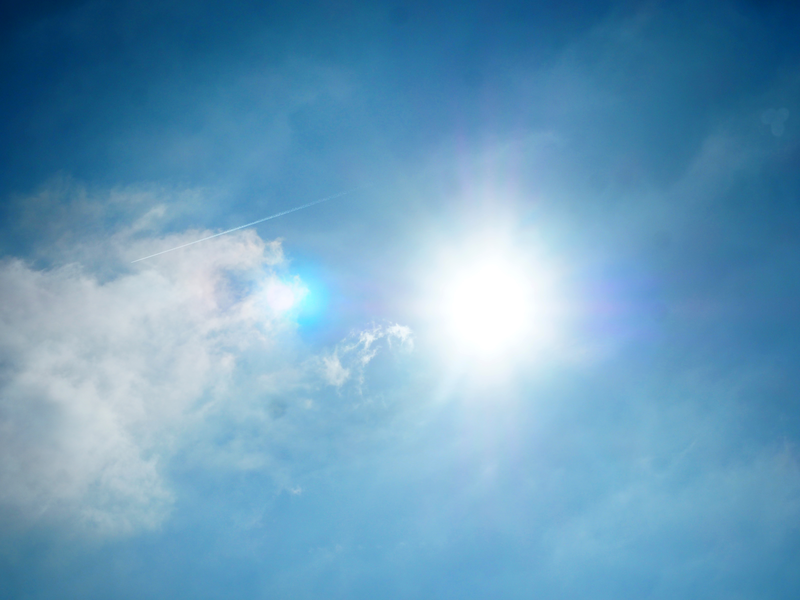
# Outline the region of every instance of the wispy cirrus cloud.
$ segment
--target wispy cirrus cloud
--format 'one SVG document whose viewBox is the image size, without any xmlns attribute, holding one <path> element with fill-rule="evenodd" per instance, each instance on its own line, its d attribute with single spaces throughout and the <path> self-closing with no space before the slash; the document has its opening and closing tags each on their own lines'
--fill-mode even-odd
<svg viewBox="0 0 800 600">
<path fill-rule="evenodd" d="M 413 334 L 409 327 L 395 323 L 386 325 L 375 325 L 371 327 L 351 334 L 348 339 L 337 345 L 333 352 L 321 358 L 321 371 L 327 384 L 340 388 L 351 380 L 359 389 L 364 382 L 364 372 L 366 367 L 379 351 L 380 345 L 384 344 L 391 348 L 395 347 L 401 350 L 408 351 L 413 350 Z"/>
</svg>

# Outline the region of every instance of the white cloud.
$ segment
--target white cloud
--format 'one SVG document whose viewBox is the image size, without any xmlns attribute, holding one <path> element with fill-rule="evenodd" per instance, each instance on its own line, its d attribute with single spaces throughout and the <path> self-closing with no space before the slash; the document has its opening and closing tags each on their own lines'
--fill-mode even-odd
<svg viewBox="0 0 800 600">
<path fill-rule="evenodd" d="M 204 237 L 208 231 L 188 231 L 159 238 L 156 233 L 192 193 L 160 194 L 169 201 L 168 209 L 158 204 L 159 192 L 116 191 L 98 198 L 69 181 L 58 180 L 33 198 L 34 210 L 22 199 L 21 208 L 43 215 L 42 231 L 31 251 L 36 264 L 14 259 L 0 261 L 0 518 L 26 526 L 36 523 L 65 524 L 73 530 L 109 536 L 156 528 L 169 516 L 175 498 L 165 471 L 176 451 L 191 443 L 191 458 L 210 468 L 268 470 L 278 483 L 298 495 L 302 489 L 269 452 L 299 434 L 305 421 L 292 411 L 293 397 L 308 416 L 326 405 L 322 388 L 354 382 L 360 394 L 365 369 L 380 348 L 411 349 L 411 330 L 398 324 L 371 327 L 347 337 L 329 353 L 310 357 L 294 335 L 293 311 L 307 292 L 300 279 L 276 273 L 285 263 L 281 240 L 264 242 L 254 230 L 245 230 L 133 264 L 133 260 Z M 107 236 L 106 209 L 133 224 Z M 221 422 L 234 429 L 230 444 L 219 445 L 210 439 Z M 259 440 L 248 439 L 250 429 L 237 424 L 259 422 Z M 277 399 L 273 411 L 261 403 L 264 397 Z M 143 214 L 138 220 L 130 216 L 131 210 Z M 55 213 L 58 224 L 46 220 Z"/>
<path fill-rule="evenodd" d="M 322 362 L 323 360 L 324 369 L 323 374 L 326 381 L 331 385 L 339 387 L 345 383 L 350 378 L 350 371 L 342 366 L 342 365 L 336 352 L 330 356 L 323 357 Z"/>
<path fill-rule="evenodd" d="M 298 280 L 282 282 L 270 267 L 283 261 L 280 241 L 265 243 L 252 231 L 245 231 L 130 267 L 125 273 L 104 280 L 76 264 L 41 271 L 15 259 L 0 264 L 0 508 L 24 522 L 42 520 L 68 521 L 79 529 L 118 534 L 158 526 L 168 514 L 174 498 L 160 471 L 180 430 L 183 417 L 216 387 L 223 386 L 234 366 L 236 353 L 251 344 L 269 344 L 287 323 L 283 315 L 304 292 Z M 125 231 L 93 251 L 129 259 L 191 239 L 197 231 L 158 241 L 146 238 L 133 243 Z"/>
<path fill-rule="evenodd" d="M 354 333 L 336 347 L 331 354 L 322 358 L 322 373 L 325 380 L 328 384 L 340 388 L 349 380 L 354 379 L 359 387 L 364 382 L 364 370 L 378 352 L 380 342 L 384 341 L 390 347 L 409 351 L 413 349 L 413 336 L 410 328 L 399 324 L 375 325 L 370 328 Z"/>
</svg>

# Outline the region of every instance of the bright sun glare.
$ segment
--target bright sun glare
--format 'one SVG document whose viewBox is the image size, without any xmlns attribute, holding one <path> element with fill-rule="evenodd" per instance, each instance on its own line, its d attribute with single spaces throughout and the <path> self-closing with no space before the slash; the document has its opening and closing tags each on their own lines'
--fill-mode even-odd
<svg viewBox="0 0 800 600">
<path fill-rule="evenodd" d="M 445 286 L 442 313 L 449 335 L 456 344 L 459 352 L 486 356 L 498 353 L 524 342 L 531 329 L 535 301 L 529 274 L 515 268 L 509 263 L 502 260 L 484 260 L 462 270 Z"/>
</svg>

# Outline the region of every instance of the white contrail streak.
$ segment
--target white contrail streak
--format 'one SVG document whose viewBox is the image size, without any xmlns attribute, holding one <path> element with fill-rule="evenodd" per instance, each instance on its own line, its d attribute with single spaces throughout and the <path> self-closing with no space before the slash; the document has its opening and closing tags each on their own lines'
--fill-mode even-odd
<svg viewBox="0 0 800 600">
<path fill-rule="evenodd" d="M 263 222 L 269 220 L 297 211 L 355 192 L 369 186 L 361 186 L 361 187 L 342 192 L 298 206 L 246 224 L 224 231 L 187 243 L 147 256 L 134 260 L 131 264 L 145 260 L 202 242 L 239 230 L 250 227 Z"/>
</svg>

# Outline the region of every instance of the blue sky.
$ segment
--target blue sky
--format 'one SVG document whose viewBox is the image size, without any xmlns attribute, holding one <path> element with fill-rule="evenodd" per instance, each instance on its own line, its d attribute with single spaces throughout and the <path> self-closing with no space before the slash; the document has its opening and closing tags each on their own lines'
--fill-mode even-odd
<svg viewBox="0 0 800 600">
<path fill-rule="evenodd" d="M 0 20 L 0 598 L 795 598 L 800 585 L 800 313 L 800 128 L 800 13 L 791 2 L 391 3 L 52 2 L 8 4 Z M 347 190 L 352 193 L 279 218 L 141 262 L 130 261 Z"/>
</svg>

